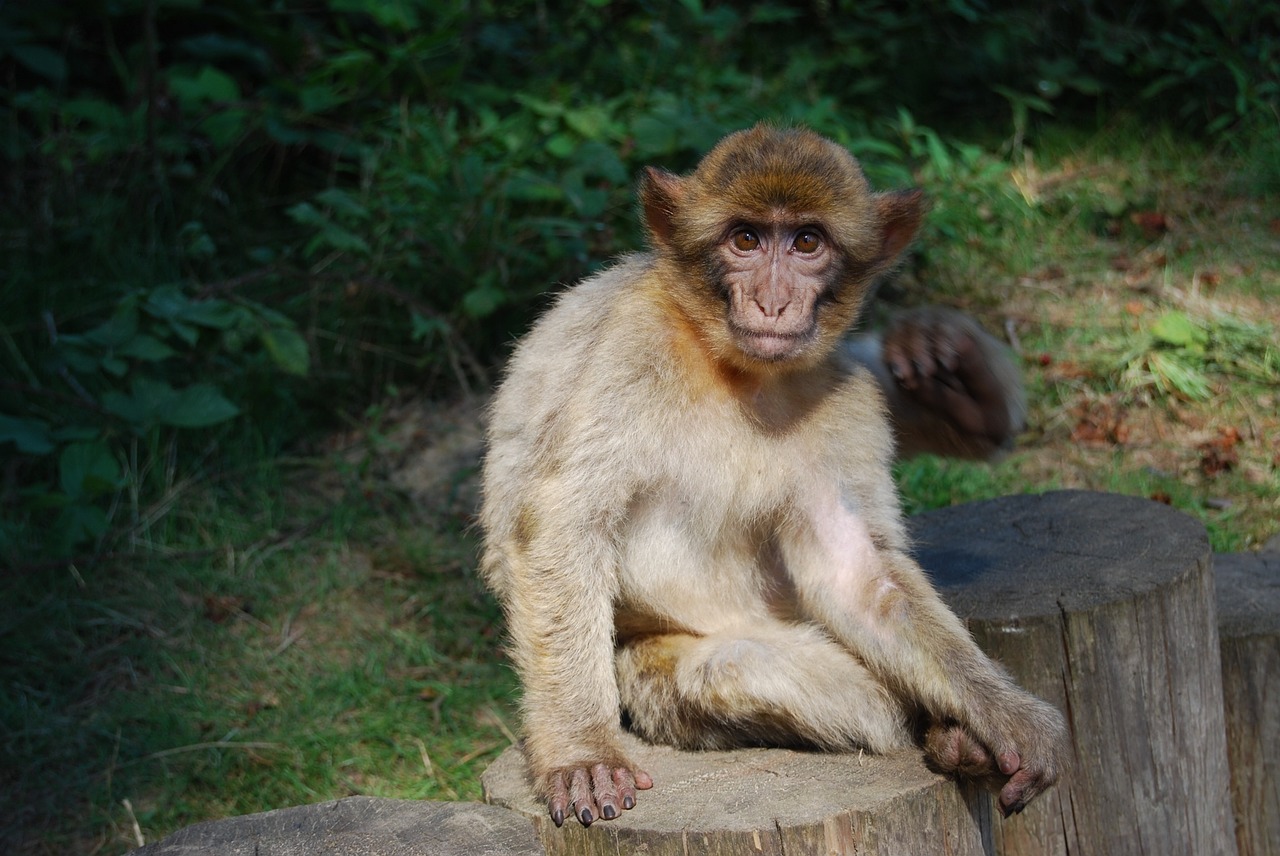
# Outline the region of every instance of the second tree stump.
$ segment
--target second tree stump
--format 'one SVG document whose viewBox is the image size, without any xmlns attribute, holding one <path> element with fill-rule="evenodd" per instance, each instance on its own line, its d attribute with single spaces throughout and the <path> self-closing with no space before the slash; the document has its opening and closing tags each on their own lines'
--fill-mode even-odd
<svg viewBox="0 0 1280 856">
<path fill-rule="evenodd" d="M 993 826 L 997 854 L 1174 854 L 1235 856 L 1211 554 L 1204 527 L 1192 518 L 1156 502 L 1110 494 L 1064 491 L 1037 496 L 1012 496 L 923 514 L 912 521 L 919 560 L 986 652 L 1005 665 L 1022 686 L 1060 707 L 1069 719 L 1077 763 L 1072 777 L 1016 817 Z"/>
</svg>

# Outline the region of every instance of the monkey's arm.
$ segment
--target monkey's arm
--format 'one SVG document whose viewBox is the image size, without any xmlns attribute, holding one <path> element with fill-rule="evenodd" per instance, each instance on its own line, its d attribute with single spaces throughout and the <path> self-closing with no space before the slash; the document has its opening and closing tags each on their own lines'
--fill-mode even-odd
<svg viewBox="0 0 1280 856">
<path fill-rule="evenodd" d="M 524 687 L 525 752 L 536 788 L 557 826 L 572 812 L 585 826 L 600 818 L 610 819 L 635 805 L 636 790 L 651 787 L 652 779 L 628 760 L 619 748 L 620 704 L 612 654 L 614 643 L 613 611 L 618 585 L 616 560 L 604 527 L 590 505 L 594 493 L 589 487 L 548 481 L 538 484 L 518 514 L 511 540 L 500 548 L 506 564 L 506 608 L 513 657 Z"/>
<path fill-rule="evenodd" d="M 900 458 L 924 453 L 992 461 L 1012 448 L 1015 437 L 1025 426 L 1025 398 L 1019 374 L 1002 345 L 982 330 L 973 319 L 963 313 L 938 306 L 896 313 L 882 332 L 864 334 L 845 342 L 846 353 L 873 373 L 889 406 Z"/>
<path fill-rule="evenodd" d="M 1065 727 L 1060 714 L 1051 706 L 1018 688 L 1009 677 L 985 656 L 906 551 L 900 524 L 895 519 L 877 515 L 882 495 L 891 490 L 887 471 L 877 483 L 851 491 L 831 485 L 807 499 L 797 528 L 783 546 L 803 609 L 832 633 L 895 693 L 921 704 L 933 725 L 926 739 L 926 749 L 950 769 L 964 772 L 965 760 L 1000 772 L 1000 806 L 1006 814 L 1015 813 L 1056 781 L 1067 762 Z"/>
</svg>

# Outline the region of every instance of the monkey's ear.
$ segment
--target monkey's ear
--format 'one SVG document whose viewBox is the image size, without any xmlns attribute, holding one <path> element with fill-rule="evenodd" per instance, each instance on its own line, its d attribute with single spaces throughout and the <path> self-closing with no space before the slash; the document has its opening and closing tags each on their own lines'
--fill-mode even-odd
<svg viewBox="0 0 1280 856">
<path fill-rule="evenodd" d="M 643 212 L 644 220 L 652 239 L 657 247 L 669 250 L 672 245 L 673 217 L 685 193 L 685 182 L 680 177 L 661 169 L 653 167 L 646 167 L 639 191 Z"/>
<path fill-rule="evenodd" d="M 881 248 L 878 263 L 885 266 L 892 265 L 899 255 L 913 240 L 920 226 L 927 206 L 923 192 L 919 190 L 911 190 L 876 194 L 874 200 L 881 224 Z"/>
</svg>

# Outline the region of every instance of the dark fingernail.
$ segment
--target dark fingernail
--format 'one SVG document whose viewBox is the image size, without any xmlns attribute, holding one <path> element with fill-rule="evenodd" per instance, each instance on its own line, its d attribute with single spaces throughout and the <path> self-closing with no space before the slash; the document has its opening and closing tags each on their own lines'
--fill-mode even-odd
<svg viewBox="0 0 1280 856">
<path fill-rule="evenodd" d="M 554 823 L 557 827 L 562 827 L 565 817 L 564 812 L 560 810 L 557 810 L 552 812 L 551 816 Z"/>
<path fill-rule="evenodd" d="M 630 796 L 624 796 L 622 802 L 624 809 L 629 810 L 633 808 L 635 804 L 635 800 Z"/>
<path fill-rule="evenodd" d="M 604 819 L 610 820 L 616 818 L 618 814 L 618 810 L 613 805 L 607 804 L 601 808 L 601 812 Z"/>
<path fill-rule="evenodd" d="M 583 809 L 578 817 L 584 826 L 588 826 L 593 822 L 594 818 L 590 810 L 588 809 Z"/>
</svg>

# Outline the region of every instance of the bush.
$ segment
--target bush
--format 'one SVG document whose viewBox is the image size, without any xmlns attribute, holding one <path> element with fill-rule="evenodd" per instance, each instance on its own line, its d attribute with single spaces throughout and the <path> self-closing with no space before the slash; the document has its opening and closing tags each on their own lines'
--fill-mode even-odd
<svg viewBox="0 0 1280 856">
<path fill-rule="evenodd" d="M 1168 0 L 1132 5 L 1071 7 L 996 0 L 818 0 L 805 4 L 670 3 L 323 0 L 319 3 L 188 0 L 69 1 L 60 4 L 0 4 L 0 157 L 7 208 L 0 218 L 5 261 L 0 311 L 0 447 L 15 454 L 4 489 L 0 553 L 15 557 L 103 548 L 193 460 L 207 460 L 242 413 L 285 440 L 337 407 L 358 406 L 407 381 L 431 393 L 478 387 L 554 283 L 574 280 L 620 250 L 640 244 L 629 184 L 645 162 L 685 169 L 724 132 L 763 119 L 803 122 L 853 148 L 882 184 L 929 183 L 937 193 L 934 228 L 945 238 L 1006 220 L 972 221 L 972 201 L 1005 166 L 982 147 L 952 143 L 939 129 L 1012 127 L 1016 147 L 1048 113 L 1135 106 L 1246 149 L 1276 138 L 1280 3 Z M 1274 186 L 1274 165 L 1258 185 Z"/>
</svg>

